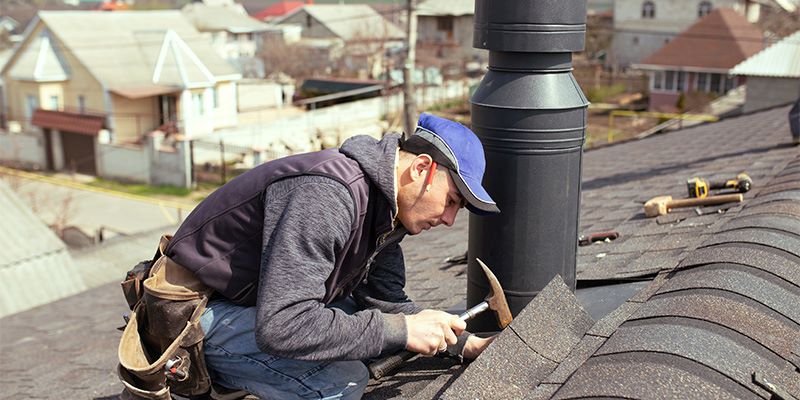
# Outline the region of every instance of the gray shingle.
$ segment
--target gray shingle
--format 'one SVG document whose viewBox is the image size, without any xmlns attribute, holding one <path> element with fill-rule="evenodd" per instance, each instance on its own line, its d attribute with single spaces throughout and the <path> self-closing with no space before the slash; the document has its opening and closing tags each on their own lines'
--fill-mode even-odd
<svg viewBox="0 0 800 400">
<path fill-rule="evenodd" d="M 667 354 L 651 353 L 624 353 L 590 358 L 555 395 L 553 399 L 604 397 L 648 399 L 762 399 L 757 394 L 733 382 L 725 375 L 684 358 Z"/>
<path fill-rule="evenodd" d="M 787 361 L 759 346 L 753 346 L 749 338 L 738 334 L 731 330 L 712 323 L 684 318 L 655 318 L 646 320 L 626 323 L 621 326 L 595 354 L 602 355 L 630 352 L 654 352 L 677 355 L 704 365 L 725 375 L 753 391 L 764 395 L 768 393 L 754 384 L 751 377 L 753 370 L 772 374 L 781 386 L 796 385 L 791 383 L 798 378 L 791 373 L 793 367 Z"/>
<path fill-rule="evenodd" d="M 658 293 L 666 293 L 690 289 L 714 289 L 736 293 L 751 298 L 800 324 L 800 309 L 795 305 L 800 304 L 800 293 L 795 286 L 778 277 L 764 272 L 755 268 L 732 264 L 713 264 L 682 271 L 672 278 L 660 289 Z"/>
</svg>

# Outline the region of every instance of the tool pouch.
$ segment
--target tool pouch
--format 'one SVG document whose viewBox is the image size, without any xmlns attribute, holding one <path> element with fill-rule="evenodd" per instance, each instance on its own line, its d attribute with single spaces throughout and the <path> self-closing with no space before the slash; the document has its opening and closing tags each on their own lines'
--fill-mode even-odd
<svg viewBox="0 0 800 400">
<path fill-rule="evenodd" d="M 202 396 L 210 390 L 211 382 L 206 368 L 203 349 L 204 334 L 198 320 L 205 309 L 211 290 L 196 278 L 192 272 L 171 260 L 162 253 L 171 238 L 165 235 L 161 240 L 157 257 L 151 266 L 144 262 L 137 265 L 127 276 L 122 285 L 127 301 L 135 300 L 129 320 L 123 332 L 118 351 L 119 362 L 118 373 L 125 387 L 121 399 L 140 399 L 169 400 L 172 393 L 187 397 Z"/>
</svg>

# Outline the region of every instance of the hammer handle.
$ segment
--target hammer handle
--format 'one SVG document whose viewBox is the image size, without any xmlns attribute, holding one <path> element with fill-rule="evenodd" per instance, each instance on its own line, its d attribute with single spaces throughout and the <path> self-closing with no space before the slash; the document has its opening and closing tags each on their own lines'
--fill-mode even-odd
<svg viewBox="0 0 800 400">
<path fill-rule="evenodd" d="M 383 358 L 369 365 L 368 369 L 371 375 L 375 379 L 379 379 L 387 375 L 393 371 L 398 367 L 418 354 L 407 350 L 402 350 L 402 351 Z M 484 301 L 467 310 L 458 317 L 466 322 L 479 314 L 489 309 L 489 305 L 488 302 Z"/>
<path fill-rule="evenodd" d="M 670 209 L 674 208 L 691 207 L 707 205 L 714 205 L 723 204 L 731 202 L 740 202 L 744 199 L 742 194 L 728 194 L 724 195 L 710 196 L 703 198 L 684 199 L 672 200 L 667 203 L 667 207 Z"/>
</svg>

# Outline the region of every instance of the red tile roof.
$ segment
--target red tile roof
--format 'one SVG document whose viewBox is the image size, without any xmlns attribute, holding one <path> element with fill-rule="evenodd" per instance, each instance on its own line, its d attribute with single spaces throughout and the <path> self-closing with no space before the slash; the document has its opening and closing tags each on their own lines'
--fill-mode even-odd
<svg viewBox="0 0 800 400">
<path fill-rule="evenodd" d="M 721 69 L 729 69 L 758 52 L 764 47 L 763 32 L 758 28 L 750 24 L 745 17 L 731 9 L 721 8 L 715 10 L 711 13 L 691 26 L 657 51 L 642 61 L 641 65 L 689 67 Z"/>
<path fill-rule="evenodd" d="M 253 17 L 259 20 L 263 20 L 276 17 L 285 15 L 293 11 L 298 8 L 303 7 L 306 3 L 303 1 L 286 1 L 284 0 L 273 4 L 253 15 Z"/>
<path fill-rule="evenodd" d="M 60 131 L 65 131 L 91 135 L 97 135 L 99 130 L 104 129 L 105 120 L 105 116 L 84 114 L 69 112 L 38 109 L 34 111 L 31 122 L 34 125 L 43 128 L 56 129 Z"/>
</svg>

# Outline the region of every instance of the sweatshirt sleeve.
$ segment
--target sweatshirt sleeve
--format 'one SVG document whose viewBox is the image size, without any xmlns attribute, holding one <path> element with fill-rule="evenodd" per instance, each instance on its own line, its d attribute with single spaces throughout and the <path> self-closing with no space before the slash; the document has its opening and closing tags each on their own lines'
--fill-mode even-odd
<svg viewBox="0 0 800 400">
<path fill-rule="evenodd" d="M 406 343 L 406 330 L 404 316 L 385 314 L 378 310 L 363 310 L 351 315 L 335 308 L 328 308 L 322 301 L 326 292 L 325 283 L 334 269 L 335 257 L 348 240 L 354 216 L 354 202 L 344 185 L 330 178 L 318 176 L 300 176 L 273 183 L 266 191 L 263 246 L 257 306 L 256 341 L 262 351 L 279 357 L 307 360 L 357 360 L 378 356 L 381 352 L 403 348 Z"/>
</svg>

